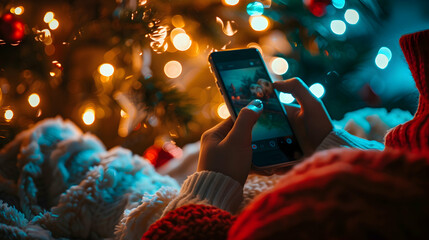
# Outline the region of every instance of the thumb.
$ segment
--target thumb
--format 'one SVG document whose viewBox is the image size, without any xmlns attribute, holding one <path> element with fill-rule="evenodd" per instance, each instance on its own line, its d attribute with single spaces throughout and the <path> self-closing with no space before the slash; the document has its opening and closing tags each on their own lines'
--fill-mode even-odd
<svg viewBox="0 0 429 240">
<path fill-rule="evenodd" d="M 237 145 L 242 146 L 242 144 L 246 145 L 250 145 L 251 141 L 251 135 L 252 129 L 262 112 L 263 108 L 263 104 L 261 100 L 255 99 L 249 103 L 246 107 L 242 108 L 235 122 L 233 127 L 229 133 L 225 140 L 237 146 Z"/>
</svg>

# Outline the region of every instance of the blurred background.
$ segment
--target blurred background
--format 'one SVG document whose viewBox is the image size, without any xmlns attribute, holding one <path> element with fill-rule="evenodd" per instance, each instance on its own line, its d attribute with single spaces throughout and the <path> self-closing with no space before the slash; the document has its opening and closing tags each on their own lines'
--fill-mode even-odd
<svg viewBox="0 0 429 240">
<path fill-rule="evenodd" d="M 229 115 L 208 68 L 207 57 L 211 51 L 223 49 L 253 47 L 260 49 L 274 80 L 279 80 L 297 76 L 306 82 L 312 92 L 324 102 L 333 119 L 342 119 L 346 113 L 366 107 L 391 109 L 398 108 L 414 114 L 417 105 L 418 93 L 398 43 L 401 35 L 429 28 L 429 0 L 259 0 L 66 0 L 3 0 L 0 4 L 0 148 L 8 143 L 19 133 L 42 119 L 58 116 L 71 120 L 83 130 L 97 135 L 108 148 L 118 145 L 128 148 L 150 160 L 158 157 L 160 146 L 174 157 L 180 157 L 182 146 L 198 140 L 203 132 Z M 288 103 L 295 101 L 290 94 L 280 94 L 281 101 Z"/>
</svg>

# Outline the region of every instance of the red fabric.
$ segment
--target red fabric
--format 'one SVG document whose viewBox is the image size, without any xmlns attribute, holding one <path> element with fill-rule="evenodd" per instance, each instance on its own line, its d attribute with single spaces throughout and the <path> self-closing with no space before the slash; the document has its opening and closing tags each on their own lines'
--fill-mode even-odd
<svg viewBox="0 0 429 240">
<path fill-rule="evenodd" d="M 142 240 L 173 240 L 171 239 L 180 240 L 187 240 L 198 239 L 211 240 L 226 239 L 227 232 L 235 219 L 230 213 L 212 206 L 200 205 L 187 205 L 169 212 L 161 219 L 151 225 L 147 232 L 143 235 Z"/>
<path fill-rule="evenodd" d="M 413 119 L 406 123 L 398 126 L 393 129 L 386 135 L 385 140 L 386 146 L 411 150 L 416 150 L 429 149 L 429 77 L 429 30 L 419 32 L 403 36 L 400 40 L 400 44 L 420 94 L 418 108 Z"/>
<path fill-rule="evenodd" d="M 289 172 L 272 191 L 267 192 L 259 197 L 240 214 L 230 230 L 228 235 L 228 239 L 314 239 L 420 239 L 429 237 L 429 230 L 426 225 L 429 221 L 429 194 L 427 190 L 429 186 L 429 160 L 421 155 L 410 154 L 395 150 L 390 150 L 383 152 L 337 149 L 332 151 L 322 152 L 315 155 Z"/>
</svg>

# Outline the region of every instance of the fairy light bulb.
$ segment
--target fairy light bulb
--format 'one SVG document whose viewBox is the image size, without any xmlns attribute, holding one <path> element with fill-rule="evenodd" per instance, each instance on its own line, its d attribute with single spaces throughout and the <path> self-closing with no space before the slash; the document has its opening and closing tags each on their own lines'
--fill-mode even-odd
<svg viewBox="0 0 429 240">
<path fill-rule="evenodd" d="M 11 121 L 14 115 L 13 111 L 9 109 L 5 111 L 4 116 L 5 120 L 7 121 Z"/>
<path fill-rule="evenodd" d="M 283 58 L 279 57 L 275 57 L 271 62 L 271 68 L 274 73 L 278 75 L 282 75 L 286 73 L 288 71 L 289 65 L 287 61 Z"/>
<path fill-rule="evenodd" d="M 263 31 L 267 29 L 269 25 L 269 21 L 268 18 L 262 15 L 258 15 L 260 16 L 251 16 L 249 20 L 250 20 L 250 24 L 253 30 L 254 29 L 256 31 Z"/>
<path fill-rule="evenodd" d="M 83 122 L 87 125 L 92 125 L 95 121 L 95 113 L 94 109 L 90 108 L 87 108 L 83 114 L 82 117 Z"/>
<path fill-rule="evenodd" d="M 105 64 L 100 65 L 98 69 L 99 72 L 102 76 L 109 77 L 113 75 L 115 70 L 113 66 L 113 65 L 107 63 L 103 63 Z"/>
<path fill-rule="evenodd" d="M 54 13 L 52 12 L 48 12 L 44 15 L 44 19 L 43 19 L 45 23 L 47 23 L 51 22 L 54 18 Z"/>
<path fill-rule="evenodd" d="M 164 67 L 164 73 L 165 73 L 167 77 L 172 78 L 177 78 L 182 72 L 182 65 L 177 61 L 174 60 L 167 62 L 165 66 Z"/>
<path fill-rule="evenodd" d="M 227 107 L 225 103 L 221 103 L 218 107 L 217 109 L 217 113 L 220 118 L 225 119 L 229 117 L 230 115 L 230 114 Z"/>
<path fill-rule="evenodd" d="M 22 15 L 24 12 L 24 7 L 20 6 L 15 8 L 13 13 L 16 15 Z"/>
<path fill-rule="evenodd" d="M 34 93 L 32 94 L 28 97 L 28 101 L 31 107 L 35 108 L 36 107 L 40 104 L 40 98 L 38 94 Z"/>
<path fill-rule="evenodd" d="M 174 47 L 180 51 L 185 51 L 189 49 L 192 43 L 192 42 L 189 36 L 185 33 L 178 33 L 173 39 L 173 43 Z"/>
<path fill-rule="evenodd" d="M 234 6 L 238 4 L 239 2 L 239 0 L 224 0 L 222 1 L 224 5 L 230 6 Z"/>
<path fill-rule="evenodd" d="M 59 23 L 58 20 L 54 19 L 49 22 L 49 27 L 51 30 L 55 30 L 59 27 Z"/>
</svg>

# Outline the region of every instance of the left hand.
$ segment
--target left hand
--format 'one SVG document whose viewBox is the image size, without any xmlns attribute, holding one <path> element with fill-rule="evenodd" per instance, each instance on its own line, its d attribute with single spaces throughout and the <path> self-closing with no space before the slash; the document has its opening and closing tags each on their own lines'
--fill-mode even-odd
<svg viewBox="0 0 429 240">
<path fill-rule="evenodd" d="M 254 125 L 262 112 L 262 101 L 258 100 L 254 100 L 241 110 L 235 122 L 230 118 L 222 122 L 211 129 L 207 130 L 202 136 L 201 141 L 201 147 L 197 170 L 198 171 L 205 171 L 203 170 L 218 172 L 228 176 L 239 182 L 242 186 L 245 183 L 251 167 L 252 152 L 251 145 L 251 133 Z"/>
</svg>

